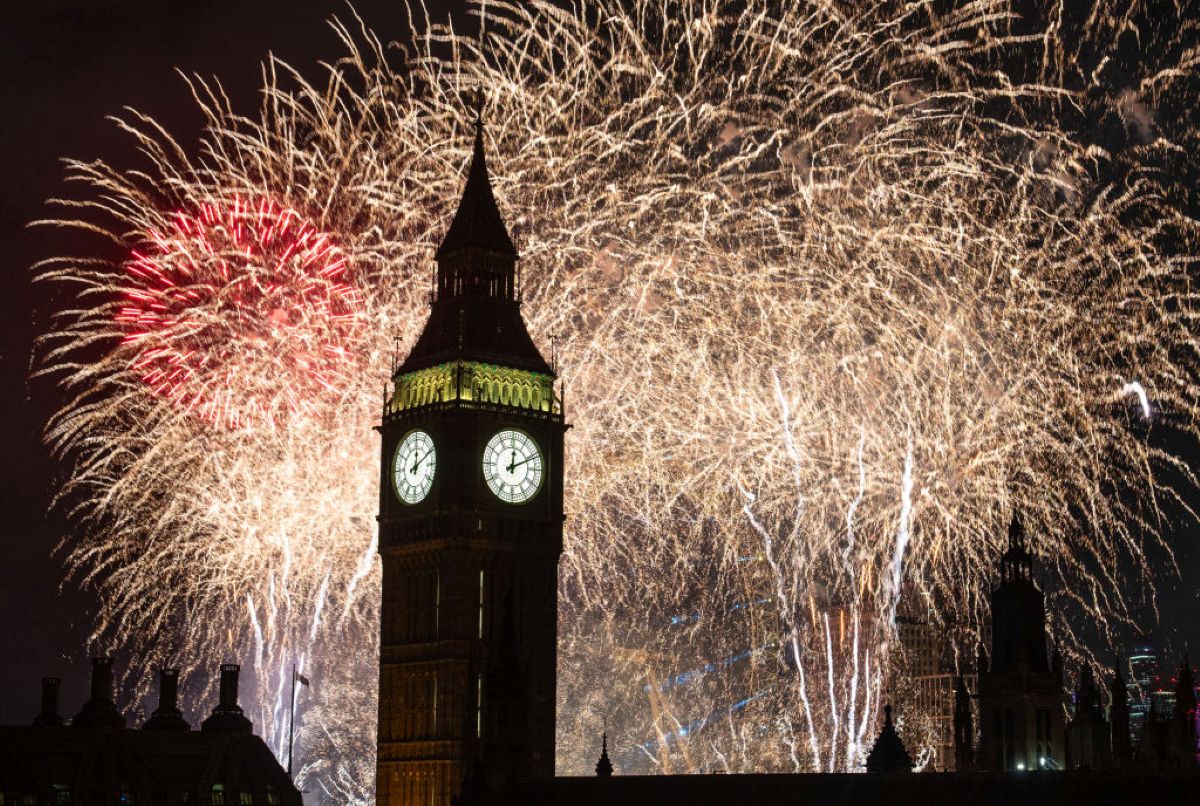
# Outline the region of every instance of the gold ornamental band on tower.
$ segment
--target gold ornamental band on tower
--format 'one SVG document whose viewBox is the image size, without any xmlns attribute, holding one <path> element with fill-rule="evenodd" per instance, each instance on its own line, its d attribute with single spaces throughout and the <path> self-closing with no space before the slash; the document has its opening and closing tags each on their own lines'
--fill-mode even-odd
<svg viewBox="0 0 1200 806">
<path fill-rule="evenodd" d="M 401 375 L 396 379 L 394 392 L 386 404 L 384 416 L 424 406 L 453 401 L 472 401 L 484 404 L 496 404 L 552 414 L 562 414 L 561 402 L 554 394 L 554 377 L 541 373 L 469 361 L 454 361 Z"/>
</svg>

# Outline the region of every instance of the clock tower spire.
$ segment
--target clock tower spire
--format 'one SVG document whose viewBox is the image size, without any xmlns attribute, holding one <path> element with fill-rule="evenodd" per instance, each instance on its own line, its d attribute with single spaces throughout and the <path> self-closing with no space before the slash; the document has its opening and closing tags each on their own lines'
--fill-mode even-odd
<svg viewBox="0 0 1200 806">
<path fill-rule="evenodd" d="M 382 438 L 379 533 L 382 573 L 377 805 L 432 804 L 448 806 L 468 775 L 482 776 L 482 786 L 499 788 L 511 777 L 548 777 L 554 774 L 555 688 L 557 624 L 557 568 L 562 546 L 564 419 L 553 372 L 533 342 L 521 317 L 516 268 L 519 256 L 499 210 L 488 174 L 482 121 L 476 121 L 472 159 L 460 203 L 436 255 L 437 277 L 426 327 L 395 374 L 379 428 Z"/>
</svg>

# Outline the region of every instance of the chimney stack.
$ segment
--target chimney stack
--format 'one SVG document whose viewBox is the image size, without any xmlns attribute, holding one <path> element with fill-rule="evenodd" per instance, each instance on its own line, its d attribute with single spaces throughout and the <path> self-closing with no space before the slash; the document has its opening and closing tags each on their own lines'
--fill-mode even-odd
<svg viewBox="0 0 1200 806">
<path fill-rule="evenodd" d="M 219 706 L 223 708 L 238 707 L 238 688 L 240 669 L 239 664 L 222 664 L 220 668 Z"/>
<path fill-rule="evenodd" d="M 64 720 L 58 713 L 59 695 L 61 679 L 56 677 L 43 677 L 42 682 L 41 711 L 34 721 L 34 725 L 40 727 L 58 727 L 64 725 Z"/>
<path fill-rule="evenodd" d="M 100 701 L 107 701 L 111 699 L 112 685 L 112 659 L 107 657 L 92 657 L 91 700 Z"/>
<path fill-rule="evenodd" d="M 159 704 L 149 720 L 143 725 L 143 729 L 158 730 L 189 730 L 190 726 L 183 718 L 180 710 L 177 705 L 179 669 L 161 668 L 159 676 Z"/>
<path fill-rule="evenodd" d="M 112 661 L 109 657 L 92 657 L 91 697 L 72 721 L 72 727 L 92 729 L 117 729 L 125 727 L 125 719 L 111 699 L 113 682 Z"/>
<path fill-rule="evenodd" d="M 238 684 L 240 668 L 239 664 L 221 664 L 220 671 L 219 700 L 210 717 L 202 723 L 202 730 L 206 732 L 249 733 L 252 729 L 252 724 L 238 704 Z"/>
</svg>

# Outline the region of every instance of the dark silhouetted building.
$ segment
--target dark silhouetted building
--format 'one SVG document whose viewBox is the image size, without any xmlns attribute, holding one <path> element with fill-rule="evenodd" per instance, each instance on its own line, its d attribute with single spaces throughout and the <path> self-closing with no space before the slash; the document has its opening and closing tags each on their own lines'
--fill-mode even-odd
<svg viewBox="0 0 1200 806">
<path fill-rule="evenodd" d="M 58 714 L 59 678 L 44 678 L 41 711 L 30 726 L 0 726 L 0 804 L 99 806 L 143 804 L 153 806 L 301 806 L 301 796 L 263 741 L 255 736 L 237 704 L 237 665 L 222 665 L 221 700 L 199 732 L 191 729 L 176 705 L 178 670 L 163 670 L 160 676 L 160 705 L 140 729 L 127 728 L 125 718 L 112 700 L 112 667 L 108 658 L 93 659 L 90 698 L 69 724 Z"/>
<path fill-rule="evenodd" d="M 1090 666 L 1085 665 L 1081 670 L 1079 683 L 1074 694 L 1074 715 L 1066 727 L 1065 762 L 1068 769 L 1078 768 L 1089 769 L 1109 769 L 1112 765 L 1112 741 L 1111 728 L 1105 712 L 1100 691 L 1097 686 Z"/>
<path fill-rule="evenodd" d="M 1198 745 L 1197 702 L 1193 677 L 1186 654 L 1171 681 L 1170 696 L 1159 699 L 1158 706 L 1150 709 L 1145 720 L 1135 754 L 1136 765 L 1148 770 L 1160 771 L 1183 770 L 1195 771 L 1200 760 L 1200 749 Z"/>
<path fill-rule="evenodd" d="M 966 772 L 973 771 L 975 767 L 975 735 L 971 699 L 964 677 L 958 674 L 955 679 L 953 730 L 954 728 L 954 769 L 958 772 Z"/>
<path fill-rule="evenodd" d="M 554 775 L 558 559 L 561 553 L 563 517 L 562 446 L 566 424 L 554 389 L 555 375 L 530 338 L 521 315 L 516 250 L 496 204 L 486 164 L 482 123 L 478 123 L 467 181 L 457 211 L 436 254 L 437 269 L 429 319 L 407 358 L 396 370 L 383 413 L 379 550 L 383 562 L 378 729 L 377 804 L 448 806 L 470 776 L 474 791 L 499 789 L 511 778 L 548 778 Z"/>
<path fill-rule="evenodd" d="M 980 747 L 976 759 L 977 770 L 1011 771 L 1060 768 L 1064 762 L 1063 689 L 1061 663 L 1057 651 L 1051 655 L 1047 639 L 1044 596 L 1034 580 L 1032 556 L 1026 548 L 1024 530 L 1018 515 L 1010 523 L 1008 548 L 1000 560 L 1000 582 L 991 594 L 992 624 L 991 653 L 987 659 L 981 658 L 978 672 L 980 707 Z"/>
<path fill-rule="evenodd" d="M 1114 672 L 1110 682 L 1110 691 L 1109 714 L 1113 766 L 1117 768 L 1128 768 L 1133 758 L 1128 697 L 1129 688 L 1121 670 L 1121 660 L 1118 656 L 1114 665 Z"/>
<path fill-rule="evenodd" d="M 1187 652 L 1185 652 L 1177 677 L 1175 708 L 1173 717 L 1174 727 L 1177 733 L 1181 754 L 1187 763 L 1195 765 L 1200 748 L 1198 737 L 1200 732 L 1198 707 L 1195 683 Z"/>
</svg>

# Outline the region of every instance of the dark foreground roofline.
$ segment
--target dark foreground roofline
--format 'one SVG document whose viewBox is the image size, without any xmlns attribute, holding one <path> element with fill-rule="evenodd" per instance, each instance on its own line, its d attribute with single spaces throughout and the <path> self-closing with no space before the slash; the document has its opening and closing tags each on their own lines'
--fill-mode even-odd
<svg viewBox="0 0 1200 806">
<path fill-rule="evenodd" d="M 1178 803 L 1193 802 L 1200 790 L 1200 774 L 1193 772 L 1162 773 L 1082 771 L 1011 773 L 770 774 L 725 774 L 666 776 L 560 777 L 551 780 L 523 782 L 498 803 L 555 806 L 660 806 L 664 804 L 780 806 L 850 804 L 886 804 L 890 806 L 933 806 L 937 804 L 1089 804 L 1132 804 L 1145 802 Z"/>
<path fill-rule="evenodd" d="M 172 804 L 224 804 L 232 806 L 245 802 L 258 806 L 302 806 L 301 797 L 264 742 L 253 734 L 183 730 L 173 731 L 17 726 L 1 726 L 0 731 L 0 790 L 6 803 L 69 804 L 101 804 L 126 803 L 165 806 Z"/>
</svg>

